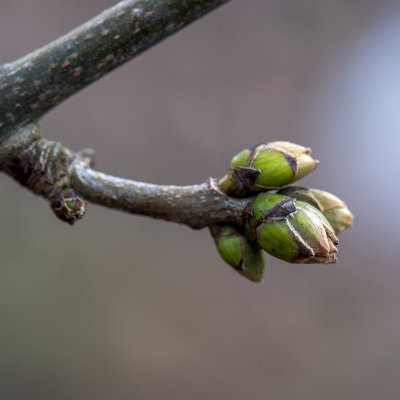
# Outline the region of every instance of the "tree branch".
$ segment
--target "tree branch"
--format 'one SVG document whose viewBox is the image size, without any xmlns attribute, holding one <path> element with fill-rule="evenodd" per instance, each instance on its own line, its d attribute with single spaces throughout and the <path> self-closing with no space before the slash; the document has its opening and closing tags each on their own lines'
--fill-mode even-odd
<svg viewBox="0 0 400 400">
<path fill-rule="evenodd" d="M 126 211 L 131 213 L 149 216 L 188 225 L 192 228 L 197 229 L 218 223 L 233 223 L 239 225 L 243 225 L 243 213 L 251 198 L 239 199 L 229 197 L 219 189 L 217 181 L 212 178 L 202 184 L 187 186 L 158 185 L 139 182 L 111 176 L 88 168 L 84 163 L 77 163 L 72 172 L 70 185 L 89 201 Z"/>
<path fill-rule="evenodd" d="M 124 0 L 69 33 L 24 57 L 11 63 L 0 66 L 0 138 L 9 131 L 37 120 L 47 112 L 70 96 L 103 76 L 123 63 L 140 54 L 145 50 L 229 0 Z"/>
<path fill-rule="evenodd" d="M 239 225 L 243 225 L 243 213 L 252 198 L 240 199 L 229 197 L 219 189 L 218 180 L 211 178 L 206 182 L 198 185 L 184 186 L 160 185 L 144 183 L 112 176 L 93 170 L 93 153 L 87 149 L 78 153 L 74 153 L 60 144 L 41 137 L 36 124 L 31 124 L 0 143 L 0 169 L 12 176 L 27 188 L 49 200 L 53 211 L 60 217 L 57 201 L 63 191 L 73 189 L 86 200 L 109 207 L 119 209 L 131 213 L 149 216 L 188 225 L 196 230 L 217 223 L 233 223 Z M 79 206 L 83 205 L 83 209 L 78 212 L 77 218 L 72 218 L 61 213 L 61 218 L 71 223 L 82 217 L 85 207 L 79 200 Z"/>
</svg>

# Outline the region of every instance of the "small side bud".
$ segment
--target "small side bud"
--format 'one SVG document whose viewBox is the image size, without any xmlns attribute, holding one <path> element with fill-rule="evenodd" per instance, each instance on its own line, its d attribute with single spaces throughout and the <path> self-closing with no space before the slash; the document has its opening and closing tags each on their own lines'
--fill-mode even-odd
<svg viewBox="0 0 400 400">
<path fill-rule="evenodd" d="M 73 189 L 67 188 L 56 193 L 51 201 L 50 205 L 57 217 L 66 222 L 72 225 L 78 220 L 84 216 L 86 209 L 86 203 L 82 196 L 77 192 Z"/>
<path fill-rule="evenodd" d="M 270 254 L 276 257 L 292 263 L 323 263 L 328 264 L 336 262 L 336 245 L 338 240 L 333 229 L 328 221 L 320 211 L 308 203 L 275 193 L 259 193 L 253 201 L 248 217 L 246 231 L 257 244 Z"/>
<path fill-rule="evenodd" d="M 264 269 L 264 258 L 261 251 L 250 244 L 247 239 L 237 226 L 230 225 L 213 225 L 209 227 L 218 251 L 223 260 L 236 270 L 236 271 L 250 280 L 256 282 L 261 281 Z"/>
<path fill-rule="evenodd" d="M 250 150 L 246 149 L 234 156 L 230 164 L 228 175 L 221 181 L 220 185 L 225 192 L 230 195 L 241 197 L 257 192 L 279 188 L 299 179 L 316 168 L 319 162 L 311 157 L 311 149 L 289 142 L 280 141 L 266 144 L 261 144 Z"/>
<path fill-rule="evenodd" d="M 354 218 L 347 206 L 345 202 L 344 202 L 336 196 L 328 192 L 316 189 L 310 189 L 302 187 L 297 187 L 288 187 L 281 190 L 278 193 L 307 202 L 315 207 L 323 213 L 333 228 L 336 234 L 338 234 L 352 225 Z"/>
<path fill-rule="evenodd" d="M 249 167 L 235 166 L 231 167 L 227 176 L 220 181 L 220 187 L 224 192 L 237 197 L 243 197 L 251 193 L 255 190 L 255 186 L 257 179 L 261 172 L 261 170 Z"/>
</svg>

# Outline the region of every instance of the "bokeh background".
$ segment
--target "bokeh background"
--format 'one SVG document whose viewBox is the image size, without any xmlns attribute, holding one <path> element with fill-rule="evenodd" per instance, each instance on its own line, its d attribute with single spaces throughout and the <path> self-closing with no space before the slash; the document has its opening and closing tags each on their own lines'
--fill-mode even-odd
<svg viewBox="0 0 400 400">
<path fill-rule="evenodd" d="M 85 219 L 72 228 L 58 221 L 41 198 L 35 196 L 4 175 L 0 176 L 0 399 L 152 399 L 398 399 L 400 395 L 400 293 L 398 183 L 400 136 L 400 1 L 374 0 L 252 0 L 235 0 L 191 25 L 72 98 L 45 117 L 41 123 L 43 135 L 77 150 L 87 146 L 97 150 L 97 168 L 115 175 L 154 183 L 175 184 L 201 183 L 209 176 L 222 176 L 232 155 L 245 147 L 270 140 L 290 140 L 310 147 L 322 164 L 301 183 L 328 190 L 345 199 L 355 216 L 355 225 L 341 236 L 337 265 L 293 265 L 268 257 L 265 278 L 261 284 L 250 283 L 222 263 L 207 232 L 90 205 Z M 114 3 L 110 0 L 0 0 L 0 62 L 9 62 L 60 36 Z"/>
</svg>

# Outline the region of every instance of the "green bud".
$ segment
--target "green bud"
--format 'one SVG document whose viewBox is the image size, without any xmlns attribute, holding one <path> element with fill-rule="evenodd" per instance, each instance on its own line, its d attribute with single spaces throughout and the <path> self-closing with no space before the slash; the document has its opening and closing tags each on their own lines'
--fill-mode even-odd
<svg viewBox="0 0 400 400">
<path fill-rule="evenodd" d="M 328 192 L 320 190 L 293 186 L 295 187 L 288 187 L 281 190 L 278 193 L 307 202 L 322 212 L 333 228 L 336 234 L 338 234 L 352 225 L 354 217 L 347 207 L 346 203 L 334 195 Z"/>
<path fill-rule="evenodd" d="M 211 233 L 215 241 L 217 249 L 221 257 L 240 274 L 252 281 L 258 282 L 262 279 L 264 267 L 264 258 L 261 250 L 251 245 L 247 239 L 243 234 L 238 227 L 231 225 L 212 225 L 210 228 Z"/>
<path fill-rule="evenodd" d="M 280 141 L 266 144 L 261 144 L 250 150 L 246 149 L 237 154 L 231 161 L 228 175 L 221 180 L 220 185 L 223 191 L 230 195 L 242 197 L 250 194 L 256 192 L 279 188 L 299 179 L 316 168 L 319 162 L 311 157 L 311 149 L 289 142 Z"/>
<path fill-rule="evenodd" d="M 294 263 L 336 263 L 336 245 L 338 241 L 333 229 L 323 214 L 317 209 L 308 203 L 275 193 L 260 193 L 255 198 L 248 212 L 246 225 L 246 232 L 261 247 L 270 254 L 278 258 Z"/>
</svg>

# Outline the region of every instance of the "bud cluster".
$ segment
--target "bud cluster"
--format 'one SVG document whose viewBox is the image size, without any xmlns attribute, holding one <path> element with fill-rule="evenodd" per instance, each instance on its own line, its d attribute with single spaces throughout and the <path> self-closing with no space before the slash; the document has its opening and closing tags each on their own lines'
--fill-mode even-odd
<svg viewBox="0 0 400 400">
<path fill-rule="evenodd" d="M 246 149 L 234 156 L 230 163 L 228 173 L 220 182 L 220 187 L 226 194 L 236 197 L 249 197 L 249 204 L 245 213 L 243 226 L 223 225 L 212 225 L 210 229 L 220 255 L 230 265 L 243 275 L 253 281 L 261 281 L 264 265 L 261 249 L 278 258 L 293 263 L 319 263 L 330 264 L 336 262 L 336 258 L 338 239 L 336 235 L 351 225 L 353 221 L 353 216 L 344 202 L 332 194 L 319 190 L 287 185 L 301 178 L 316 168 L 319 162 L 311 157 L 311 149 L 293 143 L 281 141 L 258 145 L 252 149 Z"/>
</svg>

